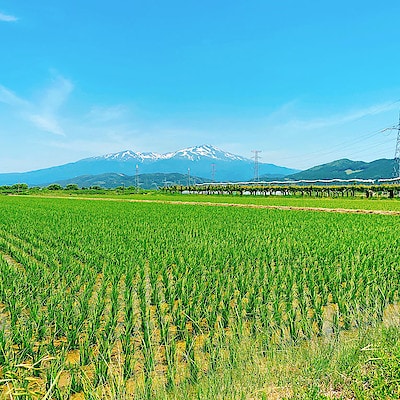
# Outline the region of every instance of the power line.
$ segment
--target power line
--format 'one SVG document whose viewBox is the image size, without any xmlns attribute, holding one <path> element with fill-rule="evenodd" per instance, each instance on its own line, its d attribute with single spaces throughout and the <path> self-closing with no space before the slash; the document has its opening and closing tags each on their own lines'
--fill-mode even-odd
<svg viewBox="0 0 400 400">
<path fill-rule="evenodd" d="M 357 152 L 370 148 L 369 144 L 366 148 L 364 145 L 361 149 L 357 144 L 364 143 L 369 139 L 376 137 L 381 137 L 381 134 L 387 131 L 394 129 L 394 127 L 387 127 L 385 128 L 363 134 L 352 140 L 336 144 L 330 147 L 329 150 L 324 150 L 312 152 L 307 153 L 301 156 L 296 156 L 281 158 L 281 160 L 289 159 L 292 160 L 299 160 L 303 161 L 313 160 L 317 156 L 328 156 L 342 150 L 351 151 L 351 154 L 355 154 L 354 147 L 357 146 Z"/>
<path fill-rule="evenodd" d="M 350 142 L 344 142 L 331 147 L 326 150 L 315 151 L 303 154 L 293 155 L 286 157 L 280 157 L 278 162 L 285 162 L 289 159 L 293 163 L 299 162 L 306 163 L 311 161 L 315 164 L 316 160 L 321 160 L 321 157 L 326 158 L 331 155 L 335 155 L 338 158 L 352 158 L 358 154 L 362 154 L 372 148 L 373 149 L 379 147 L 386 146 L 387 149 L 391 147 L 392 139 L 388 139 L 391 130 L 396 129 L 398 128 L 392 126 L 365 134 Z M 366 140 L 374 138 L 379 140 L 373 142 Z M 338 156 L 339 152 L 346 153 L 343 157 Z M 383 132 L 386 137 L 384 141 L 382 141 L 383 137 Z M 381 158 L 388 158 L 383 154 Z M 328 161 L 321 161 L 322 164 Z"/>
</svg>

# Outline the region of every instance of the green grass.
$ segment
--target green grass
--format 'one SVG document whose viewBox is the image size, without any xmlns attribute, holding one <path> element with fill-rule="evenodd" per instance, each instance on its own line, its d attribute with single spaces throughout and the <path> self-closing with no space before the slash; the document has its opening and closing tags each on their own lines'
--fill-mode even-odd
<svg viewBox="0 0 400 400">
<path fill-rule="evenodd" d="M 330 339 L 316 338 L 296 346 L 286 346 L 263 352 L 255 351 L 254 344 L 244 343 L 238 351 L 237 365 L 233 368 L 225 368 L 202 380 L 196 385 L 168 393 L 157 393 L 154 398 L 180 400 L 186 399 L 311 399 L 399 399 L 400 392 L 400 328 L 376 326 L 345 333 Z"/>
</svg>

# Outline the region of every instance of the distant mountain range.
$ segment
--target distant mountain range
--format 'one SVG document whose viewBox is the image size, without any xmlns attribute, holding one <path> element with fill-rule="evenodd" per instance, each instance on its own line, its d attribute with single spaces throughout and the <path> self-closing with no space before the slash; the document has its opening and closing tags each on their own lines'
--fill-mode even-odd
<svg viewBox="0 0 400 400">
<path fill-rule="evenodd" d="M 142 188 L 158 187 L 170 184 L 187 184 L 189 178 L 192 184 L 215 181 L 220 182 L 228 182 L 249 181 L 253 179 L 254 173 L 254 160 L 229 153 L 209 145 L 205 145 L 187 148 L 173 152 L 161 154 L 151 152 L 147 153 L 134 152 L 130 150 L 83 159 L 79 161 L 49 168 L 22 173 L 10 173 L 0 174 L 0 185 L 11 185 L 17 183 L 25 183 L 31 186 L 46 186 L 52 183 L 58 183 L 64 186 L 70 183 L 75 183 L 81 187 L 100 186 L 109 188 L 120 186 L 136 186 L 136 173 Z M 391 178 L 394 167 L 394 160 L 386 159 L 380 159 L 372 162 L 354 161 L 342 159 L 333 162 L 316 166 L 304 171 L 296 170 L 272 164 L 262 163 L 258 165 L 260 181 L 277 180 L 290 180 L 341 179 L 370 179 Z"/>
<path fill-rule="evenodd" d="M 333 162 L 317 166 L 301 172 L 287 176 L 282 179 L 287 181 L 296 180 L 343 179 L 345 180 L 354 179 L 372 179 L 391 178 L 394 165 L 394 160 L 381 159 L 369 163 L 360 161 L 353 161 L 346 159 L 342 159 Z M 74 183 L 81 187 L 100 186 L 106 188 L 114 188 L 120 186 L 128 187 L 137 185 L 136 176 L 132 176 L 119 173 L 106 173 L 98 175 L 90 175 L 82 176 L 67 180 L 58 182 L 63 186 Z M 151 174 L 139 174 L 137 178 L 140 187 L 144 189 L 153 189 L 165 186 L 176 185 L 187 185 L 190 178 L 190 184 L 208 183 L 212 180 L 176 173 L 153 173 Z M 267 181 L 272 180 L 267 176 L 261 176 L 260 181 Z"/>
<path fill-rule="evenodd" d="M 151 152 L 147 153 L 134 152 L 130 150 L 84 159 L 76 162 L 39 170 L 21 173 L 12 173 L 0 174 L 0 185 L 11 185 L 17 183 L 26 183 L 31 186 L 44 186 L 51 183 L 57 183 L 68 180 L 72 181 L 76 178 L 85 175 L 97 175 L 109 173 L 122 174 L 132 176 L 136 174 L 136 168 L 140 174 L 167 173 L 174 173 L 212 179 L 212 172 L 214 167 L 214 180 L 219 181 L 237 181 L 250 180 L 254 175 L 254 160 L 229 153 L 209 145 L 203 145 L 188 148 L 165 154 L 160 154 Z M 259 163 L 259 175 L 264 175 L 270 178 L 281 178 L 300 171 L 288 168 L 265 163 Z"/>
<path fill-rule="evenodd" d="M 354 161 L 347 159 L 341 159 L 329 163 L 316 166 L 306 170 L 291 175 L 287 178 L 291 180 L 298 180 L 303 179 L 307 180 L 324 179 L 380 179 L 391 178 L 394 170 L 394 159 L 381 159 L 370 162 Z"/>
</svg>

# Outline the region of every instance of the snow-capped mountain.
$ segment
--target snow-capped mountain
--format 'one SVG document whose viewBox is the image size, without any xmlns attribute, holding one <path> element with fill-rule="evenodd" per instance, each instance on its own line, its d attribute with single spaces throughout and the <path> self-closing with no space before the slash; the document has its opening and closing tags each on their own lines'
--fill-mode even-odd
<svg viewBox="0 0 400 400">
<path fill-rule="evenodd" d="M 173 153 L 170 153 L 163 155 L 169 158 L 186 158 L 192 161 L 198 161 L 204 158 L 209 158 L 214 160 L 229 161 L 248 161 L 248 159 L 222 150 L 216 147 L 209 145 L 203 145 L 201 146 L 190 147 L 180 150 Z"/>
<path fill-rule="evenodd" d="M 92 160 L 90 159 L 99 160 L 105 160 L 124 161 L 128 162 L 134 160 L 141 162 L 148 160 L 157 160 L 165 158 L 162 154 L 151 152 L 135 152 L 131 150 L 125 150 L 125 151 L 114 153 L 110 153 L 105 155 L 93 157 L 85 160 Z"/>
<path fill-rule="evenodd" d="M 215 160 L 228 161 L 249 161 L 249 159 L 227 152 L 210 145 L 202 145 L 200 146 L 189 147 L 173 152 L 165 153 L 163 154 L 151 152 L 134 152 L 131 150 L 126 150 L 121 152 L 108 154 L 91 158 L 92 159 L 101 160 L 130 161 L 134 160 L 142 162 L 149 161 L 165 160 L 178 158 L 185 159 L 192 161 L 198 161 L 204 158 L 207 158 Z"/>
<path fill-rule="evenodd" d="M 242 181 L 251 180 L 254 175 L 254 164 L 253 160 L 227 152 L 210 145 L 201 145 L 163 154 L 152 152 L 136 152 L 129 150 L 84 159 L 76 162 L 50 168 L 23 173 L 5 174 L 0 174 L 0 185 L 10 185 L 21 182 L 31 185 L 46 185 L 50 183 L 67 180 L 84 175 L 96 175 L 110 173 L 119 173 L 132 176 L 139 172 L 139 174 L 156 173 L 176 173 L 221 181 Z M 281 178 L 299 171 L 260 162 L 258 168 L 260 176 L 268 176 L 272 178 Z"/>
</svg>

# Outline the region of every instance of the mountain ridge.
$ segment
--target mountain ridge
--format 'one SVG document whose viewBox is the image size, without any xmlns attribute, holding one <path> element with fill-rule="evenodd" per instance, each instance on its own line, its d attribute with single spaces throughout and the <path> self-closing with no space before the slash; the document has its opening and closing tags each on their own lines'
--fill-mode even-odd
<svg viewBox="0 0 400 400">
<path fill-rule="evenodd" d="M 12 173 L 0 174 L 0 185 L 11 185 L 17 183 L 26 183 L 31 186 L 42 186 L 52 182 L 68 180 L 84 175 L 97 175 L 107 173 L 120 173 L 128 175 L 135 175 L 137 170 L 141 173 L 177 173 L 191 175 L 219 181 L 243 181 L 252 179 L 254 172 L 254 161 L 250 159 L 227 152 L 210 145 L 203 145 L 185 148 L 174 152 L 162 154 L 153 152 L 143 153 L 126 150 L 117 153 L 113 153 L 87 158 L 74 162 L 48 168 L 20 173 Z M 259 163 L 259 174 L 267 174 L 271 177 L 281 178 L 299 171 L 293 169 L 266 163 Z"/>
<path fill-rule="evenodd" d="M 190 147 L 175 151 L 175 152 L 160 153 L 154 152 L 135 152 L 131 150 L 126 150 L 119 152 L 106 154 L 101 156 L 97 156 L 84 159 L 81 161 L 99 160 L 103 159 L 110 160 L 116 160 L 125 161 L 134 160 L 147 161 L 166 160 L 178 157 L 181 158 L 186 158 L 192 161 L 198 160 L 202 157 L 206 157 L 218 160 L 236 160 L 251 161 L 253 160 L 224 151 L 214 146 L 204 144 L 204 145 Z"/>
<path fill-rule="evenodd" d="M 388 179 L 392 178 L 394 167 L 394 159 L 380 159 L 369 162 L 359 161 L 354 161 L 344 158 L 327 163 L 315 166 L 309 169 L 287 176 L 286 179 L 291 180 L 298 180 L 333 179 Z"/>
<path fill-rule="evenodd" d="M 237 156 L 214 147 L 202 145 L 163 154 L 150 152 L 146 153 L 138 153 L 128 150 L 83 159 L 76 162 L 34 171 L 23 173 L 0 174 L 0 185 L 10 185 L 18 183 L 26 183 L 31 186 L 46 186 L 52 183 L 66 184 L 73 183 L 83 186 L 102 185 L 106 187 L 135 185 L 137 172 L 145 187 L 163 186 L 165 180 L 175 183 L 184 184 L 190 179 L 192 183 L 219 181 L 252 181 L 254 161 L 241 156 Z M 359 161 L 354 161 L 344 158 L 320 165 L 292 174 L 281 172 L 294 171 L 287 168 L 271 164 L 259 163 L 261 172 L 265 167 L 271 169 L 268 173 L 260 174 L 259 181 L 283 180 L 287 181 L 329 179 L 389 179 L 393 176 L 394 164 L 394 159 L 380 159 L 369 162 Z M 216 168 L 215 177 L 210 176 L 213 163 Z M 170 169 L 174 172 L 164 172 Z"/>
</svg>

